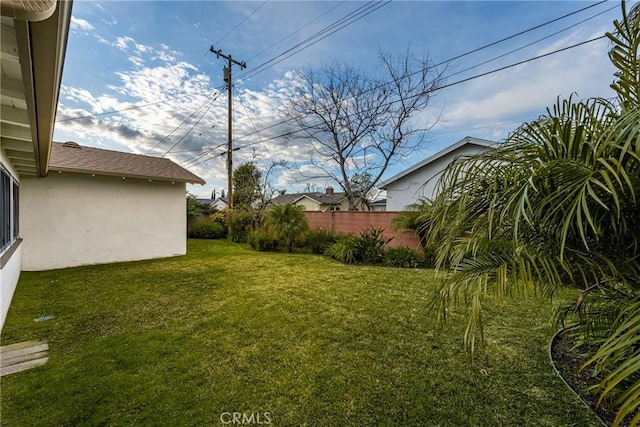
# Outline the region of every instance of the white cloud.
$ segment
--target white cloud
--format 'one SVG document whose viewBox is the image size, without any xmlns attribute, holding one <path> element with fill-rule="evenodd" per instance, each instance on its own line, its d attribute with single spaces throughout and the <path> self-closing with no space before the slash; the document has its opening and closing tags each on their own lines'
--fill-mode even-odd
<svg viewBox="0 0 640 427">
<path fill-rule="evenodd" d="M 73 31 L 81 31 L 88 32 L 94 30 L 94 27 L 87 21 L 83 19 L 72 16 L 71 18 L 70 29 Z"/>
</svg>

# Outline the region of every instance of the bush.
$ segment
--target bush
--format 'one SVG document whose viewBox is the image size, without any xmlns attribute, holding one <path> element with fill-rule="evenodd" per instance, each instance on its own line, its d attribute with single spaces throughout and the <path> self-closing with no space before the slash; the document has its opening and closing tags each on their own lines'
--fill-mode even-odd
<svg viewBox="0 0 640 427">
<path fill-rule="evenodd" d="M 266 223 L 268 227 L 283 243 L 288 252 L 292 252 L 296 241 L 300 240 L 308 229 L 308 224 L 302 207 L 289 204 L 283 205 L 273 205 L 266 213 Z"/>
<path fill-rule="evenodd" d="M 232 242 L 243 243 L 247 241 L 248 234 L 253 228 L 255 217 L 248 212 L 242 211 L 229 211 L 227 214 L 228 237 Z"/>
<path fill-rule="evenodd" d="M 399 247 L 395 248 L 390 248 L 385 252 L 383 260 L 384 265 L 388 267 L 405 268 L 419 268 L 423 266 L 423 261 L 419 253 L 407 247 Z"/>
<path fill-rule="evenodd" d="M 254 230 L 247 235 L 247 241 L 252 249 L 259 251 L 275 251 L 278 246 L 278 239 L 271 234 L 264 230 Z"/>
<path fill-rule="evenodd" d="M 312 253 L 317 254 L 323 254 L 330 245 L 337 242 L 341 237 L 337 234 L 329 230 L 319 228 L 317 229 L 311 230 L 307 233 L 306 240 L 306 245 L 310 248 Z"/>
<path fill-rule="evenodd" d="M 359 261 L 358 245 L 355 237 L 350 237 L 343 238 L 328 246 L 324 253 L 327 256 L 346 264 L 354 264 Z"/>
<path fill-rule="evenodd" d="M 191 228 L 187 236 L 191 238 L 206 239 L 217 239 L 225 237 L 225 232 L 224 228 L 221 224 L 213 222 L 203 222 L 198 224 Z"/>
<path fill-rule="evenodd" d="M 382 263 L 385 251 L 384 246 L 392 239 L 383 237 L 383 229 L 377 228 L 372 228 L 362 232 L 360 236 L 356 240 L 357 251 L 361 260 L 366 264 L 373 264 Z"/>
</svg>

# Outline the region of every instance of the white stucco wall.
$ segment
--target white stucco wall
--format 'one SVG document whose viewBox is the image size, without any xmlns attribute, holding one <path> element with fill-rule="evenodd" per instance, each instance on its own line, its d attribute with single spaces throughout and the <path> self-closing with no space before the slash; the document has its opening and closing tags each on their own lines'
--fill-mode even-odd
<svg viewBox="0 0 640 427">
<path fill-rule="evenodd" d="M 22 245 L 19 245 L 13 253 L 6 264 L 5 263 L 0 271 L 0 331 L 2 330 L 19 278 L 21 270 Z"/>
<path fill-rule="evenodd" d="M 21 183 L 21 234 L 23 239 L 22 270 L 35 271 L 84 265 L 155 258 L 186 254 L 186 189 L 184 183 L 176 183 L 104 177 L 67 173 L 50 172 L 46 178 L 24 178 Z"/>
<path fill-rule="evenodd" d="M 457 156 L 468 155 L 472 155 L 487 150 L 488 148 L 470 144 L 464 145 L 390 184 L 386 186 L 387 194 L 387 211 L 400 211 L 410 204 L 416 203 L 419 199 L 424 198 L 433 199 L 436 195 L 438 179 L 442 172 Z"/>
<path fill-rule="evenodd" d="M 7 314 L 20 274 L 21 268 L 21 262 L 22 246 L 20 245 L 12 254 L 0 268 L 0 331 L 2 330 Z M 14 178 L 20 184 L 19 176 L 7 158 L 3 150 L 0 149 L 0 163 Z"/>
</svg>

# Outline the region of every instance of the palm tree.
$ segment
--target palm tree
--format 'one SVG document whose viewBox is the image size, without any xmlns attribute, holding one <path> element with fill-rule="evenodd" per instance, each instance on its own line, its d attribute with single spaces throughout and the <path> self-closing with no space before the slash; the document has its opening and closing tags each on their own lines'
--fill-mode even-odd
<svg viewBox="0 0 640 427">
<path fill-rule="evenodd" d="M 459 300 L 470 301 L 465 341 L 473 352 L 477 336 L 482 336 L 481 304 L 487 296 L 518 296 L 534 290 L 551 296 L 559 286 L 573 286 L 581 290 L 578 300 L 561 314 L 575 319 L 570 329 L 581 342 L 597 345 L 598 350 L 587 362 L 603 375 L 599 385 L 600 399 L 610 396 L 618 407 L 616 425 L 631 415 L 631 425 L 640 423 L 640 319 L 640 9 L 637 4 L 628 14 L 623 0 L 621 9 L 623 20 L 614 22 L 616 32 L 606 34 L 614 45 L 608 55 L 617 70 L 612 87 L 618 96 L 615 101 L 598 98 L 578 102 L 572 97 L 558 101 L 544 116 L 517 129 L 495 150 L 457 160 L 445 171 L 439 183 L 441 191 L 433 203 L 423 229 L 432 244 L 437 244 L 437 267 L 449 272 L 432 303 L 443 317 L 449 304 Z"/>
<path fill-rule="evenodd" d="M 284 242 L 288 252 L 292 252 L 295 241 L 305 233 L 308 229 L 308 224 L 304 212 L 301 207 L 289 204 L 283 205 L 273 205 L 267 212 L 267 226 L 276 236 L 280 240 Z"/>
</svg>

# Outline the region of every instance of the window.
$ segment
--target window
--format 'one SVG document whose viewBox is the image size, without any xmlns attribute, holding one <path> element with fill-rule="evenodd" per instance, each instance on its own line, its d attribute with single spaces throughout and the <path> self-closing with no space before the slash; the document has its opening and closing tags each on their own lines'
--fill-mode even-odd
<svg viewBox="0 0 640 427">
<path fill-rule="evenodd" d="M 19 235 L 19 206 L 18 199 L 19 191 L 18 184 L 14 181 L 9 173 L 5 169 L 0 169 L 1 176 L 0 179 L 0 199 L 1 219 L 0 230 L 1 234 L 0 245 L 0 251 L 4 252 Z"/>
<path fill-rule="evenodd" d="M 19 237 L 19 188 L 17 182 L 14 182 L 13 185 L 13 238 L 16 239 Z"/>
</svg>

